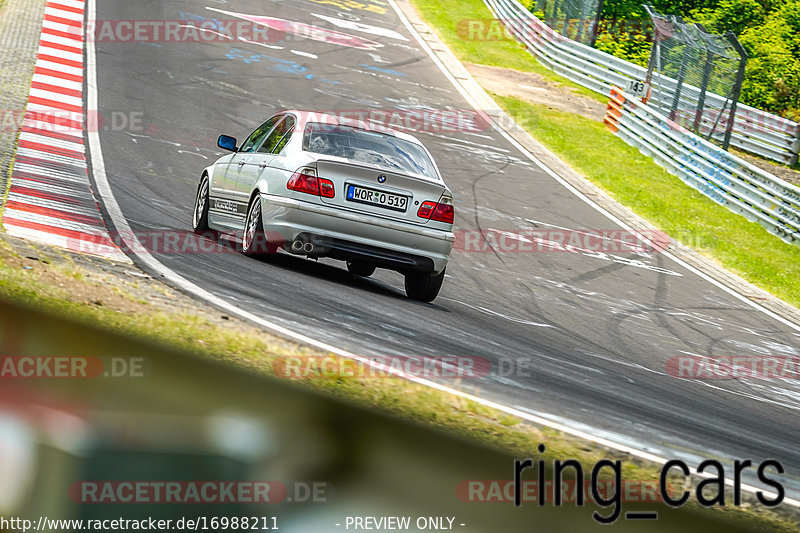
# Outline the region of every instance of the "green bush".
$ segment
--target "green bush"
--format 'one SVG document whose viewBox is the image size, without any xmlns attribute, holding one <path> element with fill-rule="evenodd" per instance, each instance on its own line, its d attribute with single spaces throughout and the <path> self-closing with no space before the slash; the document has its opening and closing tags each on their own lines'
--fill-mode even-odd
<svg viewBox="0 0 800 533">
<path fill-rule="evenodd" d="M 635 33 L 623 32 L 615 34 L 605 31 L 600 31 L 598 35 L 595 45 L 597 49 L 639 65 L 646 67 L 648 64 L 650 53 L 651 43 L 647 36 L 641 33 Z"/>
</svg>

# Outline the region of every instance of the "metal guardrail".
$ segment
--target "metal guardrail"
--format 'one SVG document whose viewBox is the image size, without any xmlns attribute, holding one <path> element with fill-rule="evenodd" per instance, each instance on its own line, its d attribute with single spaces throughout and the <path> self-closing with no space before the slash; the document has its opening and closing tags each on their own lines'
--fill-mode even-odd
<svg viewBox="0 0 800 533">
<path fill-rule="evenodd" d="M 516 0 L 483 0 L 498 19 L 502 20 L 510 32 L 527 47 L 530 52 L 549 68 L 570 80 L 601 94 L 608 95 L 612 87 L 626 87 L 629 81 L 645 81 L 647 69 L 588 46 L 565 38 L 537 18 Z M 800 150 L 800 124 L 746 105 L 739 104 L 732 132 L 731 145 L 748 152 L 790 165 L 797 163 Z M 680 109 L 694 114 L 691 102 L 696 101 L 699 88 L 687 85 L 683 85 Z M 717 108 L 722 108 L 726 98 L 719 95 L 708 93 L 705 98 Z M 707 116 L 702 119 L 701 130 L 709 131 L 716 117 Z M 663 77 L 661 83 L 666 84 L 677 82 Z M 657 107 L 662 103 L 652 102 Z"/>
<path fill-rule="evenodd" d="M 638 148 L 644 154 L 654 158 L 656 162 L 688 184 L 721 205 L 765 227 L 768 231 L 793 244 L 800 245 L 800 189 L 754 166 L 699 137 L 618 89 L 612 88 L 606 115 L 604 121 L 609 128 L 629 144 Z"/>
</svg>

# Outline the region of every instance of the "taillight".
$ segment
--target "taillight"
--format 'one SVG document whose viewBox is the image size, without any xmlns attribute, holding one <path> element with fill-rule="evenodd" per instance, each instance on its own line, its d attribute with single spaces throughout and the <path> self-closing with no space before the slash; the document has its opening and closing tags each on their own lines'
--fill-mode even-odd
<svg viewBox="0 0 800 533">
<path fill-rule="evenodd" d="M 442 222 L 453 224 L 454 220 L 454 208 L 452 204 L 447 204 L 439 202 L 431 217 L 432 220 Z"/>
<path fill-rule="evenodd" d="M 288 189 L 309 194 L 319 195 L 319 185 L 316 176 L 311 175 L 299 172 L 295 172 L 291 177 L 287 184 Z"/>
<path fill-rule="evenodd" d="M 319 178 L 320 196 L 328 198 L 333 198 L 335 194 L 334 186 L 332 181 L 324 178 Z"/>
<path fill-rule="evenodd" d="M 454 220 L 454 209 L 451 198 L 444 197 L 441 202 L 426 201 L 422 203 L 418 210 L 417 216 L 423 218 L 441 222 L 453 224 Z"/>
<path fill-rule="evenodd" d="M 335 194 L 334 186 L 331 180 L 323 178 L 318 178 L 314 169 L 310 168 L 302 168 L 293 174 L 287 183 L 287 189 L 317 196 L 329 198 L 333 198 Z"/>
<path fill-rule="evenodd" d="M 436 202 L 428 201 L 423 202 L 418 210 L 418 216 L 422 218 L 429 219 L 438 204 Z"/>
</svg>

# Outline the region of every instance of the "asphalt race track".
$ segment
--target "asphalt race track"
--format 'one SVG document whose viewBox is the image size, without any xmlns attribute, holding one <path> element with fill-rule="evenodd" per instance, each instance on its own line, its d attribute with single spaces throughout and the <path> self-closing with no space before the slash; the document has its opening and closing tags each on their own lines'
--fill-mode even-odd
<svg viewBox="0 0 800 533">
<path fill-rule="evenodd" d="M 675 356 L 798 355 L 799 334 L 660 254 L 603 256 L 560 252 L 523 253 L 454 251 L 440 298 L 427 305 L 406 300 L 401 275 L 380 270 L 369 281 L 348 275 L 343 263 L 326 260 L 316 262 L 283 254 L 263 262 L 235 254 L 154 254 L 163 264 L 229 302 L 299 332 L 362 355 L 478 356 L 494 363 L 527 360 L 527 371 L 458 383 L 464 390 L 665 457 L 686 459 L 693 467 L 703 458 L 779 460 L 788 472 L 783 481 L 794 498 L 800 493 L 799 386 L 790 380 L 683 380 L 667 375 L 667 362 Z M 100 136 L 108 179 L 125 216 L 135 231 L 188 230 L 200 171 L 223 153 L 214 145 L 220 132 L 243 139 L 268 116 L 281 109 L 354 110 L 370 108 L 464 110 L 469 106 L 402 25 L 393 8 L 384 2 L 348 2 L 348 11 L 322 0 L 277 0 L 136 1 L 110 0 L 97 3 L 97 20 L 173 20 L 234 19 L 210 8 L 314 24 L 382 44 L 372 50 L 298 37 L 262 44 L 218 39 L 214 42 L 96 42 L 100 115 L 141 113 L 142 128 L 103 129 Z M 456 196 L 456 229 L 517 231 L 526 229 L 613 230 L 616 226 L 538 168 L 494 130 L 474 132 L 419 133 Z M 393 30 L 379 34 L 338 27 L 324 17 Z"/>
</svg>

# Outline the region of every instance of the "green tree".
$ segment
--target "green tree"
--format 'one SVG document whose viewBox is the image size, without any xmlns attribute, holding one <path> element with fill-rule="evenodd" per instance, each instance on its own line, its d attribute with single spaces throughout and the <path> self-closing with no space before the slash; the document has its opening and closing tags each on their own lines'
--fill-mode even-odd
<svg viewBox="0 0 800 533">
<path fill-rule="evenodd" d="M 711 32 L 723 34 L 729 31 L 739 35 L 749 28 L 763 25 L 769 8 L 758 0 L 721 0 L 717 6 L 713 8 L 696 9 L 688 15 L 693 21 L 702 23 Z"/>
<path fill-rule="evenodd" d="M 739 38 L 749 55 L 741 101 L 755 107 L 780 114 L 785 117 L 794 120 L 800 120 L 800 0 L 788 0 L 780 8 L 767 15 L 764 24 L 748 27 Z"/>
<path fill-rule="evenodd" d="M 678 15 L 686 20 L 701 23 L 711 32 L 721 34 L 731 31 L 738 36 L 748 55 L 748 59 L 740 102 L 778 114 L 793 120 L 800 120 L 800 0 L 652 0 L 652 5 L 661 13 Z M 651 48 L 652 30 L 641 0 L 605 0 L 601 16 L 602 20 L 595 46 L 600 50 L 643 66 L 647 65 Z"/>
</svg>

